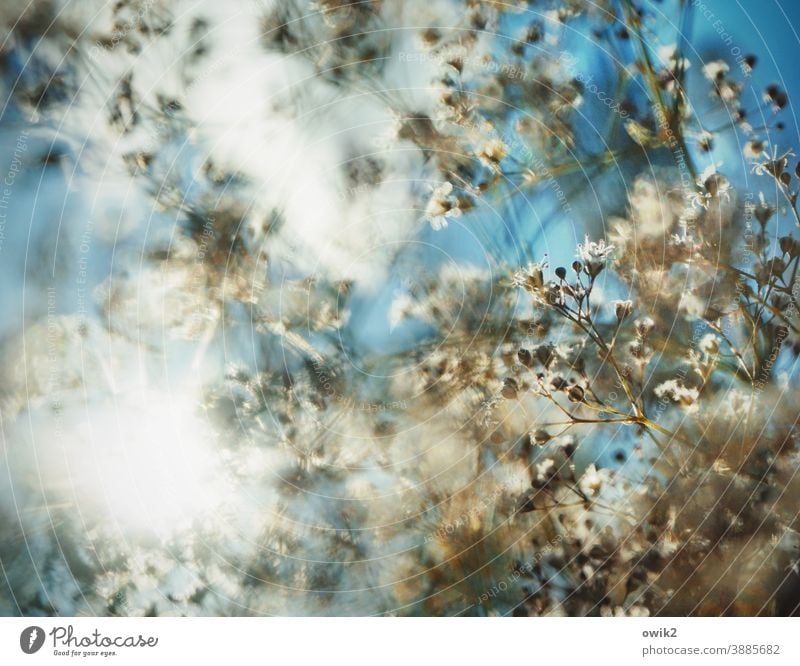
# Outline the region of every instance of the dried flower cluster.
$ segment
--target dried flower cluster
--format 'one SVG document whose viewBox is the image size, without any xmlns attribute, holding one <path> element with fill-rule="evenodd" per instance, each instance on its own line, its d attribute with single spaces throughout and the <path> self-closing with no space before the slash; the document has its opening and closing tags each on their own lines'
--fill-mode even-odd
<svg viewBox="0 0 800 666">
<path fill-rule="evenodd" d="M 124 0 L 114 3 L 56 0 L 1 15 L 2 140 L 16 151 L 0 210 L 11 207 L 31 228 L 0 225 L 0 252 L 9 317 L 0 329 L 0 614 L 49 615 L 796 615 L 800 601 L 800 459 L 795 391 L 800 350 L 800 162 L 781 132 L 790 95 L 775 83 L 761 84 L 756 56 L 704 58 L 660 14 L 690 20 L 692 3 L 429 0 L 210 2 Z"/>
</svg>

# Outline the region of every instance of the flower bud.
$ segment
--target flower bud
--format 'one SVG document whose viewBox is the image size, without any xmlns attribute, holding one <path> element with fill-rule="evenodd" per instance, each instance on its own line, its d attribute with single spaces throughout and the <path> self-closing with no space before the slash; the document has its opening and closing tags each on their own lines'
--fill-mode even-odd
<svg viewBox="0 0 800 666">
<path fill-rule="evenodd" d="M 553 361 L 555 357 L 555 348 L 550 344 L 539 345 L 535 350 L 535 354 L 537 359 L 544 367 L 548 367 Z"/>
<path fill-rule="evenodd" d="M 501 390 L 501 395 L 505 398 L 511 400 L 516 399 L 518 395 L 518 385 L 515 379 L 509 377 L 504 380 L 503 386 Z"/>
<path fill-rule="evenodd" d="M 615 308 L 615 312 L 617 320 L 621 322 L 622 321 L 631 314 L 633 308 L 633 304 L 631 300 L 617 300 L 613 302 Z"/>
<path fill-rule="evenodd" d="M 568 398 L 571 402 L 583 402 L 585 398 L 585 391 L 582 386 L 576 384 L 572 386 L 567 390 L 567 394 Z"/>
<path fill-rule="evenodd" d="M 638 335 L 642 338 L 646 338 L 654 328 L 655 324 L 652 318 L 648 317 L 644 317 L 640 319 L 637 319 L 634 323 L 635 328 Z"/>
<path fill-rule="evenodd" d="M 800 243 L 791 236 L 784 236 L 779 239 L 779 245 L 782 252 L 792 258 L 800 254 Z"/>
</svg>

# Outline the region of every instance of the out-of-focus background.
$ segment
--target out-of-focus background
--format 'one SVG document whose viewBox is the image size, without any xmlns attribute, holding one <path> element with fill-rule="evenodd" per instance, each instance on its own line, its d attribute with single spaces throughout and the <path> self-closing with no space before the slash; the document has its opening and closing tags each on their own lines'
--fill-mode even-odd
<svg viewBox="0 0 800 666">
<path fill-rule="evenodd" d="M 0 443 L 0 614 L 286 613 L 325 614 L 417 613 L 420 598 L 441 597 L 443 615 L 458 606 L 434 580 L 428 594 L 414 587 L 436 563 L 434 554 L 411 566 L 434 527 L 419 527 L 440 496 L 472 483 L 464 469 L 466 428 L 453 431 L 431 407 L 403 420 L 422 399 L 413 372 L 435 360 L 442 340 L 458 331 L 470 351 L 496 308 L 524 314 L 528 304 L 505 291 L 516 269 L 544 258 L 553 266 L 572 263 L 577 242 L 607 236 L 628 205 L 635 177 L 676 167 L 670 151 L 644 155 L 620 119 L 646 115 L 646 94 L 631 83 L 622 106 L 619 67 L 635 54 L 635 39 L 619 37 L 613 52 L 595 31 L 620 32 L 626 26 L 607 17 L 629 3 L 582 3 L 574 18 L 558 13 L 572 2 L 466 3 L 452 1 L 340 3 L 51 0 L 5 4 L 0 13 Z M 686 59 L 686 91 L 701 125 L 714 135 L 710 149 L 699 131 L 686 146 L 700 168 L 715 166 L 746 194 L 758 193 L 730 107 L 712 109 L 703 67 L 721 58 L 735 71 L 752 53 L 758 64 L 741 76 L 740 103 L 767 142 L 791 149 L 800 131 L 791 96 L 800 83 L 797 67 L 800 5 L 787 1 L 641 2 L 653 51 L 668 60 L 674 44 Z M 580 471 L 594 465 L 641 479 L 643 463 L 629 455 L 622 435 L 593 437 L 576 458 Z M 562 138 L 550 115 L 552 91 L 577 79 L 584 90 Z M 414 304 L 435 284 L 450 281 L 457 301 L 423 313 Z M 451 135 L 442 99 L 467 90 L 468 119 Z M 779 121 L 763 97 L 772 82 L 790 95 Z M 316 385 L 341 412 L 330 416 L 302 390 Z M 598 287 L 598 299 L 626 296 L 611 279 Z M 532 24 L 543 32 L 515 51 L 514 44 Z M 554 136 L 551 149 L 529 138 L 549 132 Z M 475 284 L 497 282 L 497 292 L 476 292 Z M 528 482 L 514 476 L 507 487 L 520 491 Z M 499 556 L 488 545 L 480 566 Z M 613 160 L 597 161 L 607 148 L 616 151 Z M 524 86 L 544 81 L 537 97 Z"/>
</svg>

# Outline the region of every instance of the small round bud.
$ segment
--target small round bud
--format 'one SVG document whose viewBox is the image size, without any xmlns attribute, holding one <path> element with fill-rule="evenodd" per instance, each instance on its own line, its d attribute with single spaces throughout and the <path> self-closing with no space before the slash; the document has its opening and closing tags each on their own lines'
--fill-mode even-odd
<svg viewBox="0 0 800 666">
<path fill-rule="evenodd" d="M 765 90 L 765 98 L 768 100 L 774 100 L 779 93 L 779 88 L 777 84 L 773 83 L 767 86 Z"/>
<path fill-rule="evenodd" d="M 567 392 L 568 399 L 572 402 L 583 402 L 585 398 L 585 390 L 581 386 L 576 384 L 570 387 Z"/>
<path fill-rule="evenodd" d="M 511 400 L 516 399 L 518 395 L 518 385 L 515 379 L 509 377 L 504 380 L 503 386 L 501 390 L 501 395 L 505 398 Z"/>
<path fill-rule="evenodd" d="M 782 252 L 792 258 L 800 254 L 800 242 L 791 236 L 784 236 L 779 239 L 779 245 Z"/>
<path fill-rule="evenodd" d="M 540 364 L 547 368 L 552 363 L 555 358 L 555 348 L 550 344 L 539 345 L 535 350 L 535 355 Z"/>
<path fill-rule="evenodd" d="M 646 338 L 653 329 L 655 325 L 655 323 L 651 317 L 645 317 L 641 319 L 637 319 L 634 323 L 635 328 L 638 335 L 642 338 Z"/>
<path fill-rule="evenodd" d="M 613 302 L 615 309 L 615 314 L 618 321 L 622 321 L 631 314 L 633 308 L 633 304 L 631 300 L 618 300 Z"/>
</svg>

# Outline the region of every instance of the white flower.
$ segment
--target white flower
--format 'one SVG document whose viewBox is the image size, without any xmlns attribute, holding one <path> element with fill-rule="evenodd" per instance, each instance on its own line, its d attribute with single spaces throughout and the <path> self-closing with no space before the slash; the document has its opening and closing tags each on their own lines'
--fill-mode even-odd
<svg viewBox="0 0 800 666">
<path fill-rule="evenodd" d="M 495 170 L 508 153 L 508 149 L 501 139 L 492 138 L 479 148 L 478 155 L 479 159 L 487 166 Z"/>
<path fill-rule="evenodd" d="M 580 480 L 579 485 L 584 494 L 588 496 L 594 496 L 598 494 L 602 486 L 603 478 L 596 468 L 594 464 L 588 466 Z"/>
<path fill-rule="evenodd" d="M 697 192 L 691 197 L 693 204 L 707 208 L 710 199 L 722 197 L 729 198 L 729 191 L 731 188 L 731 183 L 726 177 L 718 172 L 716 164 L 711 164 L 701 173 L 696 182 L 701 191 Z"/>
<path fill-rule="evenodd" d="M 676 71 L 679 67 L 685 70 L 692 66 L 688 59 L 680 57 L 680 51 L 675 43 L 662 45 L 657 48 L 657 54 L 660 59 L 670 71 Z"/>
<path fill-rule="evenodd" d="M 606 245 L 605 240 L 602 239 L 596 242 L 594 241 L 590 241 L 588 236 L 585 236 L 585 244 L 578 244 L 578 256 L 585 261 L 588 261 L 596 259 L 605 259 L 610 255 L 614 248 L 614 246 Z"/>
<path fill-rule="evenodd" d="M 676 218 L 684 207 L 682 197 L 673 196 L 665 190 L 662 184 L 650 179 L 642 178 L 637 178 L 629 198 L 632 218 L 637 236 L 642 235 L 646 237 L 662 238 L 672 227 Z M 628 222 L 628 236 L 632 238 L 633 234 L 631 226 Z M 616 236 L 620 235 L 619 229 L 615 228 Z M 619 242 L 631 239 L 622 237 Z"/>
<path fill-rule="evenodd" d="M 762 176 L 767 175 L 778 179 L 784 171 L 787 165 L 789 157 L 794 155 L 791 150 L 787 151 L 779 156 L 777 146 L 773 146 L 771 155 L 765 149 L 762 153 L 770 158 L 753 163 L 752 171 L 757 175 Z"/>
<path fill-rule="evenodd" d="M 425 217 L 430 223 L 433 229 L 438 230 L 448 227 L 447 218 L 457 218 L 461 216 L 462 212 L 459 206 L 457 197 L 452 194 L 453 186 L 451 182 L 445 182 L 434 190 L 425 210 Z"/>
<path fill-rule="evenodd" d="M 403 293 L 397 296 L 393 301 L 389 309 L 388 317 L 389 321 L 390 332 L 393 332 L 396 327 L 404 320 L 409 317 L 414 305 L 414 303 L 408 294 Z"/>
<path fill-rule="evenodd" d="M 544 285 L 544 270 L 547 266 L 546 260 L 541 262 L 529 263 L 525 269 L 521 269 L 515 272 L 513 278 L 513 285 L 517 287 L 521 287 L 532 293 L 540 292 Z"/>
<path fill-rule="evenodd" d="M 740 419 L 741 415 L 749 412 L 752 406 L 754 399 L 754 394 L 737 389 L 729 390 L 725 395 L 725 399 L 722 404 L 722 413 L 731 419 Z"/>
<path fill-rule="evenodd" d="M 716 81 L 722 79 L 729 70 L 729 66 L 724 60 L 715 60 L 710 62 L 709 62 L 703 66 L 703 73 L 706 78 L 711 81 Z"/>
<path fill-rule="evenodd" d="M 764 142 L 758 139 L 753 139 L 745 143 L 743 150 L 744 158 L 751 160 L 755 160 L 764 153 Z"/>
<path fill-rule="evenodd" d="M 698 146 L 705 152 L 709 152 L 713 149 L 714 143 L 714 133 L 704 130 L 698 133 L 697 140 Z"/>
<path fill-rule="evenodd" d="M 536 477 L 538 482 L 545 483 L 555 474 L 555 461 L 551 458 L 547 458 L 540 463 L 536 463 Z"/>
<path fill-rule="evenodd" d="M 645 606 L 641 605 L 632 605 L 627 612 L 629 617 L 649 617 L 650 615 L 649 609 Z"/>
<path fill-rule="evenodd" d="M 594 241 L 590 241 L 587 235 L 583 244 L 578 244 L 577 249 L 577 256 L 583 262 L 590 277 L 594 277 L 601 272 L 614 249 L 613 245 L 606 245 L 605 240 Z"/>
<path fill-rule="evenodd" d="M 698 346 L 701 351 L 709 355 L 715 355 L 719 350 L 719 339 L 714 333 L 708 333 L 701 338 Z"/>
<path fill-rule="evenodd" d="M 699 389 L 687 387 L 677 380 L 672 379 L 664 382 L 655 389 L 655 395 L 661 399 L 666 397 L 679 404 L 685 407 L 693 406 L 699 396 Z"/>
</svg>

